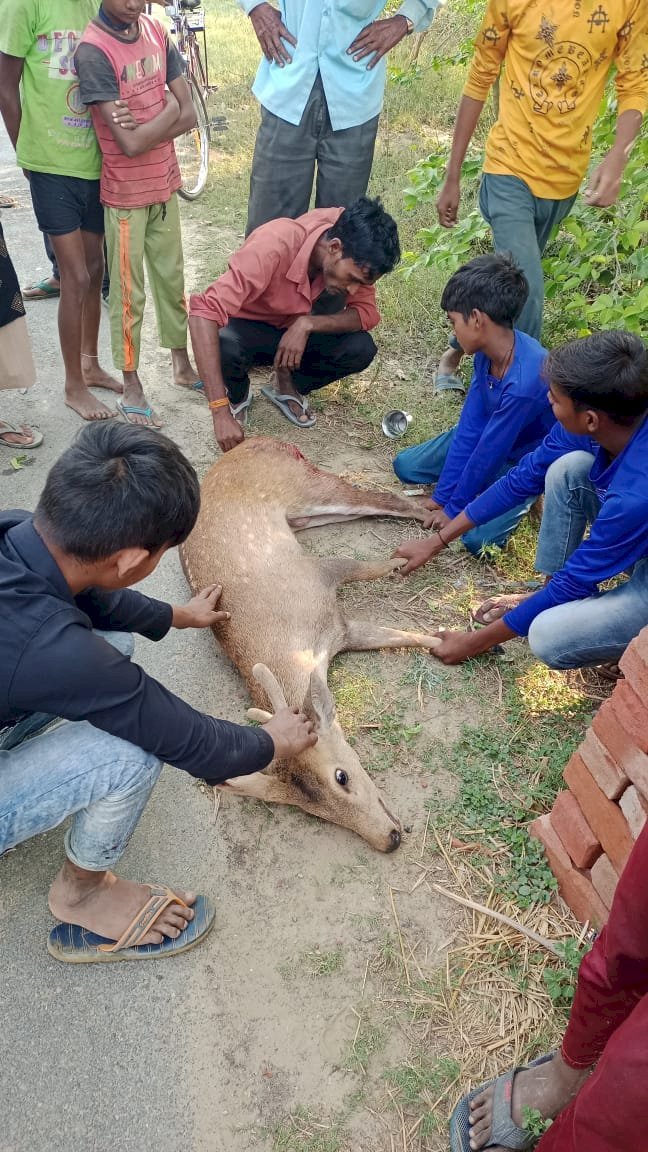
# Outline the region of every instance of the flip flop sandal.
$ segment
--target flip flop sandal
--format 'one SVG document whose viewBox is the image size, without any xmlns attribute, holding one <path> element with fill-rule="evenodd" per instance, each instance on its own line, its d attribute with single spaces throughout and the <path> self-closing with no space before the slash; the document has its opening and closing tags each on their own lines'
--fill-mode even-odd
<svg viewBox="0 0 648 1152">
<path fill-rule="evenodd" d="M 42 433 L 30 427 L 27 434 L 22 427 L 16 426 L 6 420 L 0 420 L 0 445 L 13 451 L 19 453 L 25 450 L 31 450 L 40 446 L 43 442 L 44 437 Z M 31 434 L 33 438 L 31 443 L 16 444 L 8 442 L 3 437 L 8 434 L 15 434 L 20 435 Z"/>
<path fill-rule="evenodd" d="M 249 409 L 253 399 L 253 393 L 250 385 L 247 394 L 243 401 L 236 404 L 229 403 L 230 414 L 237 420 L 242 427 L 246 427 L 247 423 Z"/>
<path fill-rule="evenodd" d="M 60 296 L 60 287 L 56 288 L 50 284 L 48 278 L 45 278 L 40 281 L 21 290 L 23 298 L 27 300 L 35 300 L 49 298 L 56 298 Z"/>
<path fill-rule="evenodd" d="M 263 395 L 282 412 L 286 419 L 298 427 L 303 428 L 311 428 L 316 422 L 316 417 L 313 413 L 306 421 L 300 421 L 290 407 L 290 403 L 295 403 L 301 408 L 303 413 L 306 414 L 308 410 L 308 403 L 306 398 L 297 396 L 291 396 L 280 394 L 268 386 L 264 386 L 260 390 Z"/>
<path fill-rule="evenodd" d="M 131 424 L 136 424 L 136 422 L 129 419 L 130 415 L 141 415 L 146 416 L 149 421 L 152 421 L 153 411 L 150 405 L 143 407 L 127 405 L 117 399 L 116 405 L 126 421 Z M 148 427 L 157 432 L 162 430 L 152 423 L 145 425 L 136 425 L 142 427 Z"/>
<path fill-rule="evenodd" d="M 455 373 L 435 373 L 433 381 L 434 383 L 434 388 L 436 392 L 451 391 L 456 391 L 462 393 L 466 393 L 466 386 L 462 377 Z"/>
<path fill-rule="evenodd" d="M 526 1065 L 518 1066 L 499 1077 L 483 1084 L 462 1098 L 456 1106 L 450 1118 L 450 1130 L 451 1152 L 470 1152 L 470 1103 L 488 1087 L 494 1085 L 492 1109 L 491 1139 L 484 1147 L 483 1152 L 495 1146 L 501 1146 L 516 1152 L 523 1152 L 534 1147 L 538 1138 L 515 1124 L 512 1118 L 511 1108 L 513 1081 L 517 1072 L 541 1065 L 550 1061 L 555 1053 L 551 1052 L 540 1057 Z"/>
<path fill-rule="evenodd" d="M 472 613 L 472 618 L 475 623 L 481 626 L 486 626 L 501 619 L 503 615 L 517 607 L 522 599 L 527 599 L 531 593 L 521 593 L 517 594 L 504 594 L 489 598 Z M 497 617 L 493 620 L 487 621 L 483 618 L 484 614 L 484 607 L 490 601 L 495 601 L 485 611 L 489 612 L 493 611 L 501 605 L 503 608 L 502 614 Z"/>
<path fill-rule="evenodd" d="M 48 938 L 47 949 L 50 955 L 61 962 L 70 963 L 109 963 L 131 960 L 143 960 L 180 954 L 193 948 L 205 938 L 213 926 L 215 918 L 215 909 L 207 897 L 199 895 L 193 905 L 194 917 L 176 939 L 165 937 L 160 944 L 139 944 L 140 940 L 153 928 L 158 918 L 171 903 L 187 905 L 166 886 L 152 885 L 150 898 L 133 920 L 118 941 L 112 941 L 73 924 L 61 923 L 53 928 Z"/>
</svg>

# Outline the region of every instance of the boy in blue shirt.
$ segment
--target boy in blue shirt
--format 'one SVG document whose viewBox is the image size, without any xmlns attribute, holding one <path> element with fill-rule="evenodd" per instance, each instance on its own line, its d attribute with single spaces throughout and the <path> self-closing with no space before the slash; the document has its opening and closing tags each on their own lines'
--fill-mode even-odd
<svg viewBox="0 0 648 1152">
<path fill-rule="evenodd" d="M 648 351 L 639 336 L 612 330 L 574 341 L 550 353 L 546 365 L 550 400 L 557 423 L 541 445 L 429 539 L 404 542 L 395 553 L 409 560 L 401 572 L 407 574 L 434 557 L 454 539 L 544 491 L 544 509 L 536 556 L 536 568 L 547 577 L 544 587 L 528 596 L 493 598 L 481 606 L 476 618 L 487 625 L 476 632 L 442 632 L 433 654 L 448 664 L 460 663 L 514 637 L 528 635 L 531 650 L 550 667 L 565 669 L 615 662 L 648 621 Z M 629 571 L 630 579 L 601 594 L 599 586 Z"/>
<path fill-rule="evenodd" d="M 474 355 L 474 376 L 457 427 L 427 442 L 400 452 L 392 464 L 399 479 L 409 484 L 437 484 L 429 507 L 434 513 L 430 523 L 442 528 L 470 502 L 542 441 L 554 422 L 542 369 L 547 353 L 537 340 L 513 328 L 528 296 L 528 280 L 507 254 L 480 255 L 459 269 L 447 283 L 440 302 L 463 348 Z M 490 544 L 503 547 L 533 503 L 534 497 L 464 535 L 463 544 L 475 556 Z"/>
</svg>

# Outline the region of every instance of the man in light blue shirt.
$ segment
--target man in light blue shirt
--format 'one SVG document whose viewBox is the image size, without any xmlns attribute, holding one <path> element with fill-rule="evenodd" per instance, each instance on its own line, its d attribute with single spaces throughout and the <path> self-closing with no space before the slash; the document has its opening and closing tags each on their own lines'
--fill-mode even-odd
<svg viewBox="0 0 648 1152">
<path fill-rule="evenodd" d="M 395 15 L 378 20 L 385 0 L 280 0 L 280 9 L 259 0 L 238 0 L 251 21 L 264 55 L 252 90 L 261 104 L 261 121 L 254 151 L 246 234 L 265 222 L 280 217 L 296 218 L 308 211 L 317 166 L 315 207 L 347 206 L 366 192 L 372 164 L 378 122 L 383 100 L 386 72 L 385 55 L 409 33 L 425 31 L 430 25 L 436 10 L 446 0 L 404 0 Z"/>
</svg>

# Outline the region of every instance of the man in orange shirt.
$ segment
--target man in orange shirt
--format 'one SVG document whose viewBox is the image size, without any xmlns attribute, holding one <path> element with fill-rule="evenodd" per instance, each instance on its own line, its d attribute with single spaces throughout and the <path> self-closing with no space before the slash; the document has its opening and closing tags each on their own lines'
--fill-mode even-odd
<svg viewBox="0 0 648 1152">
<path fill-rule="evenodd" d="M 499 116 L 487 139 L 479 201 L 482 214 L 492 227 L 495 249 L 510 251 L 531 286 L 528 299 L 516 327 L 540 340 L 544 292 L 541 256 L 552 233 L 571 209 L 590 158 L 592 132 L 611 66 L 616 67 L 617 122 L 615 143 L 591 175 L 584 199 L 590 206 L 607 207 L 616 202 L 628 154 L 640 129 L 648 98 L 648 4 L 643 0 L 547 0 L 541 6 L 522 0 L 489 0 L 476 41 L 474 56 L 457 115 L 449 164 L 437 205 L 440 225 L 451 229 L 457 221 L 462 163 L 490 89 L 500 75 Z M 464 389 L 456 371 L 463 351 L 456 347 L 447 349 L 438 367 L 437 387 Z"/>
<path fill-rule="evenodd" d="M 190 298 L 189 325 L 198 369 L 213 418 L 215 435 L 222 452 L 233 448 L 245 437 L 243 428 L 252 396 L 248 371 L 254 364 L 274 364 L 274 387 L 263 387 L 261 391 L 293 424 L 308 428 L 316 422 L 305 398 L 310 392 L 368 367 L 377 351 L 369 332 L 381 321 L 376 306 L 374 282 L 394 268 L 400 257 L 397 226 L 378 200 L 361 197 L 348 208 L 315 209 L 294 220 L 283 218 L 258 227 L 229 261 L 229 269 L 203 293 Z"/>
</svg>

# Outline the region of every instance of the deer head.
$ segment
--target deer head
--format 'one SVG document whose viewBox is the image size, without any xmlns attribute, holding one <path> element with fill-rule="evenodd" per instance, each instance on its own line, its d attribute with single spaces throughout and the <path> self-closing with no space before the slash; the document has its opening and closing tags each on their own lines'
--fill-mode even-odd
<svg viewBox="0 0 648 1152">
<path fill-rule="evenodd" d="M 324 675 L 318 667 L 311 672 L 309 685 L 302 709 L 314 722 L 318 736 L 318 743 L 290 761 L 273 763 L 269 773 L 272 777 L 272 785 L 267 792 L 267 798 L 275 802 L 294 805 L 324 820 L 341 825 L 355 832 L 379 851 L 390 852 L 400 846 L 401 824 L 388 810 L 377 788 L 362 766 L 356 753 L 347 743 L 336 716 L 335 705 Z M 271 671 L 264 664 L 256 664 L 251 673 L 263 688 L 275 712 L 287 706 L 283 691 Z M 264 723 L 273 714 L 253 707 L 247 713 L 249 718 Z M 231 790 L 251 794 L 245 783 L 253 778 L 234 779 L 227 787 Z"/>
</svg>

